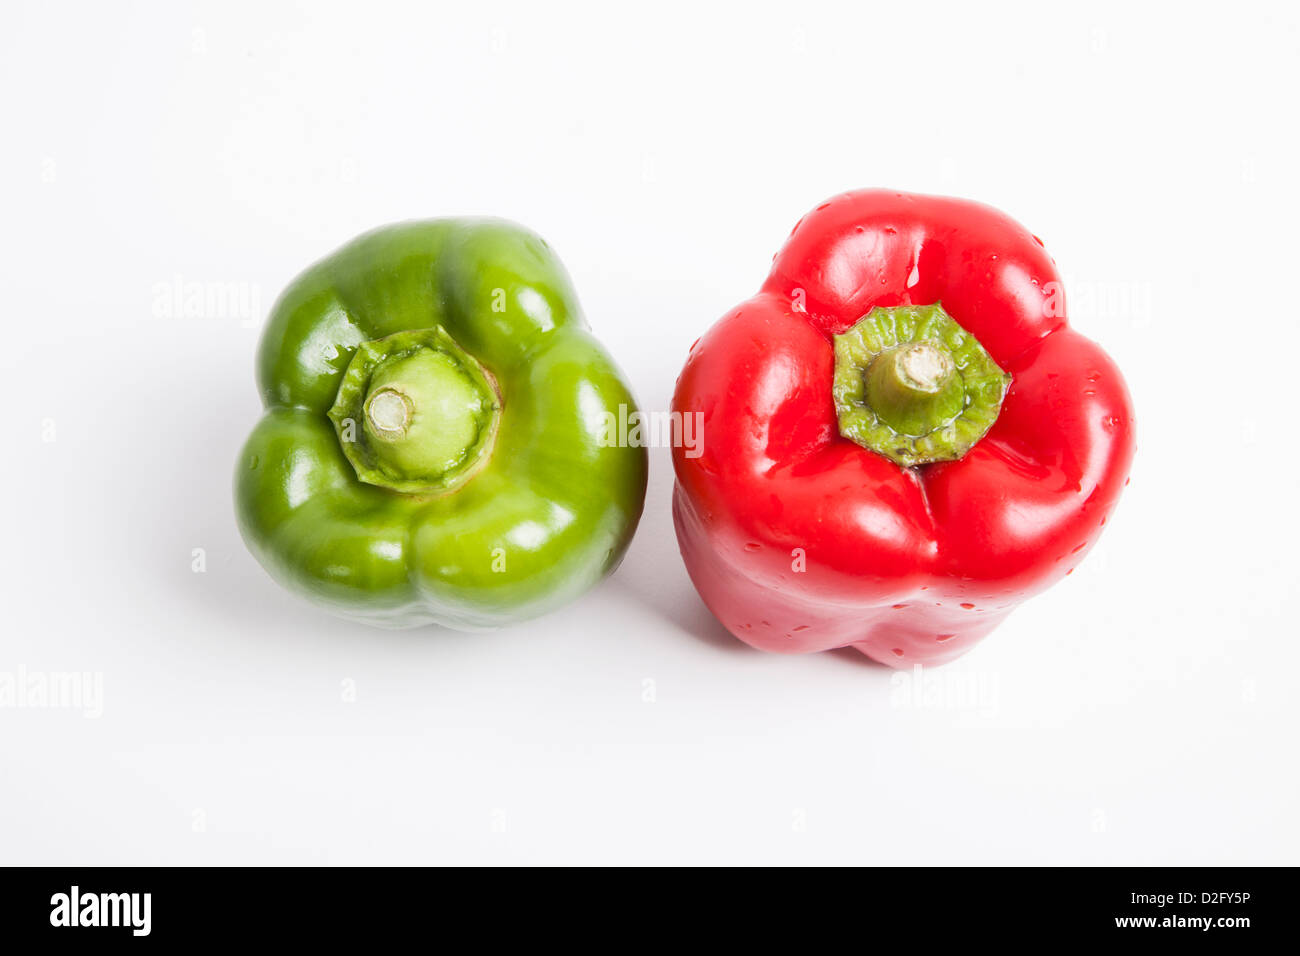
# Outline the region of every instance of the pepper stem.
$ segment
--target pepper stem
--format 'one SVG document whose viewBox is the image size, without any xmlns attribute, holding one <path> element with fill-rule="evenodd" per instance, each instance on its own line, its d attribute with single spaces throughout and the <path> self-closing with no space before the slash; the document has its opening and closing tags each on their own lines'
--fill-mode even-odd
<svg viewBox="0 0 1300 956">
<path fill-rule="evenodd" d="M 946 348 L 931 341 L 900 345 L 881 352 L 871 363 L 866 372 L 866 400 L 883 421 L 902 435 L 923 436 L 950 422 L 964 408 L 964 391 L 952 357 Z"/>
<path fill-rule="evenodd" d="M 349 364 L 329 416 L 335 422 L 344 452 L 362 481 L 408 493 L 441 493 L 453 490 L 474 474 L 488 458 L 494 440 L 501 402 L 492 377 L 441 329 L 400 333 L 361 345 Z"/>
<path fill-rule="evenodd" d="M 366 404 L 367 420 L 374 430 L 384 436 L 400 436 L 406 433 L 412 414 L 412 406 L 410 401 L 402 392 L 389 388 L 371 394 Z"/>
<path fill-rule="evenodd" d="M 846 332 L 834 337 L 836 367 L 832 389 L 842 436 L 901 465 L 910 466 L 961 458 L 987 431 L 997 417 L 1010 379 L 976 340 L 937 305 L 875 308 Z"/>
</svg>

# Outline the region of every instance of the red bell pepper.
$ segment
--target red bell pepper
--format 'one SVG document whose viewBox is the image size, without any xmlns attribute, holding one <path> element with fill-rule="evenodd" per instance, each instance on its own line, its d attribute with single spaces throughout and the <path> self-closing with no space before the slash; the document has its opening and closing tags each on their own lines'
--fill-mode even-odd
<svg viewBox="0 0 1300 956">
<path fill-rule="evenodd" d="M 850 646 L 892 667 L 942 663 L 967 651 L 1023 600 L 1069 574 L 1094 544 L 1126 483 L 1135 443 L 1132 404 L 1120 372 L 1101 349 L 1067 325 L 1060 276 L 1039 239 L 995 209 L 963 200 L 872 190 L 844 194 L 824 203 L 797 224 L 758 294 L 723 317 L 692 349 L 675 389 L 673 412 L 698 416 L 698 448 L 675 448 L 675 527 L 689 575 L 712 613 L 738 638 L 764 651 L 805 652 Z"/>
</svg>

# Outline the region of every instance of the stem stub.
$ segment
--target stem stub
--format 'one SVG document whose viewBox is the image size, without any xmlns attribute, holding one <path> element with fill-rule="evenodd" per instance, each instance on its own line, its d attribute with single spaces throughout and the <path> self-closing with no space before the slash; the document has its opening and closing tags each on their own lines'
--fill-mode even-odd
<svg viewBox="0 0 1300 956">
<path fill-rule="evenodd" d="M 983 436 L 997 419 L 1010 379 L 976 340 L 937 304 L 927 306 L 876 307 L 845 333 L 834 336 L 835 368 L 832 388 L 841 435 L 905 467 L 960 458 Z"/>
<path fill-rule="evenodd" d="M 410 494 L 442 494 L 453 490 L 469 479 L 489 459 L 502 404 L 492 376 L 440 328 L 399 333 L 361 344 L 348 366 L 329 416 L 335 424 L 342 450 L 363 482 Z"/>
</svg>

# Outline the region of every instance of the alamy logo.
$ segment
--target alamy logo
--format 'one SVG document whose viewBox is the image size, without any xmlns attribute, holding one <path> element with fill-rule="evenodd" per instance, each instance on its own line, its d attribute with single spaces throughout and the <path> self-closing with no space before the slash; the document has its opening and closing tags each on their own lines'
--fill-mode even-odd
<svg viewBox="0 0 1300 956">
<path fill-rule="evenodd" d="M 61 709 L 80 710 L 85 718 L 96 719 L 103 715 L 103 674 L 99 672 L 58 672 L 30 671 L 21 664 L 16 672 L 0 671 L 0 708 Z"/>
<path fill-rule="evenodd" d="M 57 893 L 51 897 L 50 924 L 56 927 L 131 927 L 134 936 L 148 936 L 151 928 L 151 893 L 81 893 L 78 886 L 73 885 L 69 893 Z"/>
<path fill-rule="evenodd" d="M 629 409 L 628 405 L 620 403 L 617 413 L 607 410 L 603 412 L 599 442 L 602 447 L 681 447 L 685 458 L 698 458 L 702 453 L 703 413 L 661 412 L 648 413 Z"/>
</svg>

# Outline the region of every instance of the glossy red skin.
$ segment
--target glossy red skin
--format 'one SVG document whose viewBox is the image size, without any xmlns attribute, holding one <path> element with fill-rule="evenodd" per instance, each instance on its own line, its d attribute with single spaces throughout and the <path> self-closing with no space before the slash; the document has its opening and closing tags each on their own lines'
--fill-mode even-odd
<svg viewBox="0 0 1300 956">
<path fill-rule="evenodd" d="M 946 662 L 967 651 L 1022 601 L 1068 575 L 1095 542 L 1126 483 L 1135 445 L 1130 395 L 1117 368 L 1097 345 L 1067 327 L 1057 270 L 1039 239 L 991 207 L 962 200 L 871 190 L 843 194 L 820 206 L 796 225 L 759 293 L 727 314 L 692 348 L 672 399 L 674 412 L 703 414 L 698 458 L 675 446 L 674 519 L 681 551 L 693 582 L 713 614 L 738 638 L 762 650 L 800 653 L 852 646 L 881 663 L 902 668 Z M 839 435 L 832 395 L 832 335 L 846 330 L 874 306 L 937 303 L 978 339 L 1013 380 L 998 419 L 988 434 L 961 460 L 905 469 Z"/>
</svg>

